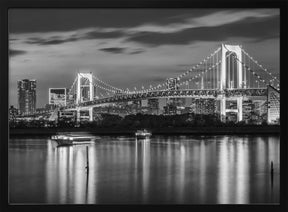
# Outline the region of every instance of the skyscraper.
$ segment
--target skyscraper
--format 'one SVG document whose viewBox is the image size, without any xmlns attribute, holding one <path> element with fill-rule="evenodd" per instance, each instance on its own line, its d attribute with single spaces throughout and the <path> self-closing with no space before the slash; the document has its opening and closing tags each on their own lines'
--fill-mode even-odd
<svg viewBox="0 0 288 212">
<path fill-rule="evenodd" d="M 20 114 L 29 114 L 35 112 L 36 108 L 36 80 L 22 79 L 24 80 L 20 80 L 17 82 L 18 88 L 18 103 Z"/>
</svg>

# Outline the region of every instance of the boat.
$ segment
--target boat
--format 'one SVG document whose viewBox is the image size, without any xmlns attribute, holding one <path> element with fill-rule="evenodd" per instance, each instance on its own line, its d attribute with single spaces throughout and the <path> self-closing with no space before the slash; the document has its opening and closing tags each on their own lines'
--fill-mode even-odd
<svg viewBox="0 0 288 212">
<path fill-rule="evenodd" d="M 51 139 L 57 142 L 58 146 L 67 146 L 81 144 L 89 144 L 95 141 L 95 140 L 100 138 L 100 137 L 88 135 L 84 135 L 70 134 L 66 133 L 68 134 L 59 134 L 51 136 Z"/>
<path fill-rule="evenodd" d="M 145 129 L 143 130 L 137 130 L 135 134 L 136 138 L 147 138 L 151 137 L 152 133 Z"/>
</svg>

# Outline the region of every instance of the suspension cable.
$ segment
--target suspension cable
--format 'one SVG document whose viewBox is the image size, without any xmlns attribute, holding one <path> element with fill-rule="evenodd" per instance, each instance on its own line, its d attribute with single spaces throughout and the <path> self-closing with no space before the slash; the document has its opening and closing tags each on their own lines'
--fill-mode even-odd
<svg viewBox="0 0 288 212">
<path fill-rule="evenodd" d="M 273 80 L 277 80 L 279 83 L 280 81 L 276 76 L 272 76 L 274 75 L 270 72 L 260 64 L 259 65 L 258 61 L 254 60 L 253 57 L 250 56 L 245 50 L 241 48 L 241 49 L 245 55 L 246 55 L 258 66 L 263 70 L 269 75 L 270 75 L 271 78 L 273 78 Z"/>
</svg>

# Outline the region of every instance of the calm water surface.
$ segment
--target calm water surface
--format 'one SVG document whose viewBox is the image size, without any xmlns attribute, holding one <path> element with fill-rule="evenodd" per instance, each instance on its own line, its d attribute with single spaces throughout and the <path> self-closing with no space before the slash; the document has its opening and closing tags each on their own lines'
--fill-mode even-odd
<svg viewBox="0 0 288 212">
<path fill-rule="evenodd" d="M 88 145 L 89 149 L 88 153 L 90 165 L 90 170 L 88 176 L 85 168 L 86 164 L 86 145 L 80 145 L 68 147 L 57 147 L 55 142 L 47 138 L 18 138 L 10 139 L 9 148 L 9 193 L 10 203 L 87 204 L 218 204 L 279 203 L 279 184 L 280 140 L 279 136 L 168 136 L 154 136 L 147 140 L 137 140 L 133 137 L 117 136 L 118 137 L 102 136 L 100 140 Z M 272 182 L 270 174 L 270 161 L 274 162 L 274 176 Z"/>
</svg>

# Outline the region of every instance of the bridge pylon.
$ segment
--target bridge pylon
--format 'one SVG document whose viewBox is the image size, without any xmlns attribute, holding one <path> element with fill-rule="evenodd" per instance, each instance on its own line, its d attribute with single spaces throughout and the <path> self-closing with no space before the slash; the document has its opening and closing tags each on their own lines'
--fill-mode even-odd
<svg viewBox="0 0 288 212">
<path fill-rule="evenodd" d="M 241 46 L 239 45 L 230 45 L 222 44 L 221 47 L 222 54 L 221 57 L 221 65 L 220 84 L 220 90 L 223 91 L 224 89 L 228 89 L 232 87 L 231 86 L 230 79 L 227 79 L 226 73 L 232 71 L 228 69 L 227 68 L 227 62 L 226 64 L 227 58 L 227 53 L 231 53 L 230 52 L 234 53 L 239 61 L 242 61 L 242 53 Z M 239 62 L 237 62 L 237 79 L 236 88 L 242 88 L 243 84 L 242 78 L 243 72 L 242 64 Z"/>
<path fill-rule="evenodd" d="M 88 73 L 81 73 L 81 72 L 77 74 L 77 80 L 76 99 L 76 104 L 78 104 L 82 103 L 86 101 L 93 101 L 94 97 L 94 92 L 93 79 L 92 72 Z M 81 117 L 80 111 L 87 110 L 89 111 L 89 121 L 93 121 L 93 107 L 87 108 L 89 109 L 82 109 L 78 107 L 76 111 L 77 117 L 77 121 L 80 121 Z"/>
<path fill-rule="evenodd" d="M 92 73 L 91 72 L 89 73 L 78 73 L 77 76 L 77 80 L 76 99 L 76 104 L 82 103 L 86 100 L 87 101 L 93 101 L 94 96 L 93 81 Z"/>
<path fill-rule="evenodd" d="M 246 87 L 244 83 L 243 85 L 243 80 L 242 78 L 243 74 L 243 70 L 241 62 L 237 62 L 237 78 L 236 82 L 237 83 L 232 86 L 231 85 L 229 77 L 228 79 L 226 74 L 231 72 L 230 67 L 227 67 L 227 53 L 231 53 L 235 54 L 238 60 L 242 62 L 242 50 L 240 45 L 230 45 L 222 44 L 221 47 L 221 53 L 222 51 L 221 58 L 220 80 L 220 91 L 224 91 L 226 89 L 237 88 L 241 88 Z M 220 112 L 222 119 L 222 121 L 226 122 L 226 102 L 227 98 L 223 95 L 219 95 L 220 103 Z M 238 121 L 242 121 L 242 97 L 238 97 L 236 98 L 237 104 L 237 109 L 238 110 L 232 111 L 237 113 L 237 117 Z M 246 80 L 245 78 L 244 81 Z"/>
</svg>

